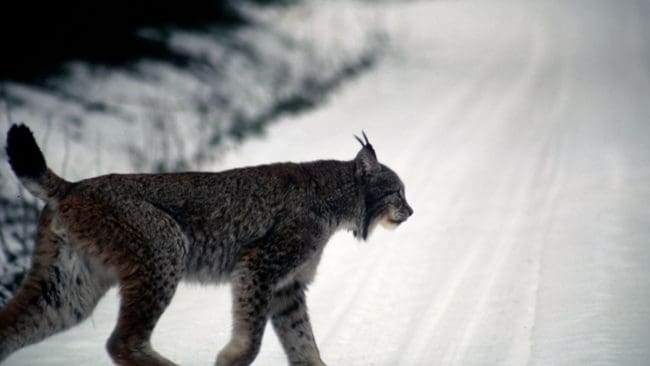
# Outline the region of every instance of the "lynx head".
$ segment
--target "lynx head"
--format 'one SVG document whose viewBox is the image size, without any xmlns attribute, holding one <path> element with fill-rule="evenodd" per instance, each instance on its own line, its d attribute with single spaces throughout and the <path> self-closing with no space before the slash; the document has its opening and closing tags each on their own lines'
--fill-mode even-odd
<svg viewBox="0 0 650 366">
<path fill-rule="evenodd" d="M 396 173 L 386 166 L 378 162 L 374 149 L 368 140 L 367 136 L 363 132 L 364 141 L 355 136 L 362 146 L 362 148 L 354 159 L 356 180 L 360 183 L 364 201 L 360 216 L 357 220 L 354 231 L 355 236 L 365 240 L 378 224 L 391 229 L 396 227 L 413 214 L 413 210 L 407 202 L 405 196 L 404 185 Z"/>
</svg>

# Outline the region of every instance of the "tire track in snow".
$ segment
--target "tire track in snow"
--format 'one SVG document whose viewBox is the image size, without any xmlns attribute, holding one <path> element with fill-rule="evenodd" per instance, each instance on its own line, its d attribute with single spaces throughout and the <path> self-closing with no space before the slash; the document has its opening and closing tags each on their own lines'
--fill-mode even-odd
<svg viewBox="0 0 650 366">
<path fill-rule="evenodd" d="M 436 309 L 435 313 L 428 312 L 424 317 L 426 321 L 419 326 L 425 330 L 421 333 L 435 334 L 438 323 L 446 314 L 453 303 L 460 301 L 459 297 L 467 297 L 467 287 L 462 284 L 473 276 L 475 267 L 480 267 L 477 261 L 493 256 L 491 267 L 495 266 L 495 262 L 502 261 L 496 253 L 508 252 L 513 243 L 508 244 L 502 240 L 497 251 L 493 251 L 482 239 L 471 244 L 469 253 L 465 253 L 463 259 L 455 267 L 455 271 L 445 283 L 440 295 L 435 297 L 435 302 L 431 304 L 430 309 Z M 474 123 L 464 125 L 456 131 L 456 137 L 446 135 L 447 142 L 462 138 L 468 143 L 484 144 L 491 139 L 490 127 L 484 125 L 487 119 L 498 134 L 503 127 L 497 127 L 500 123 L 499 115 L 505 113 L 512 108 L 511 104 L 517 101 L 516 95 L 521 93 L 533 79 L 539 65 L 542 50 L 531 50 L 533 62 L 524 64 L 528 67 L 510 89 L 508 93 L 499 100 L 503 104 L 487 115 L 482 112 L 491 101 L 484 102 L 474 107 L 468 119 Z M 497 57 L 466 79 L 466 85 L 475 93 L 468 93 L 467 97 L 460 106 L 465 106 L 475 104 L 478 94 L 486 91 L 481 89 L 482 84 L 489 84 L 490 79 L 503 60 Z M 458 355 L 466 346 L 478 317 L 475 313 L 466 327 L 460 323 L 459 328 L 465 328 L 462 338 L 464 343 L 458 348 L 451 345 L 445 354 L 445 364 L 449 363 L 452 354 Z M 467 207 L 460 207 L 467 202 L 462 201 L 463 191 L 457 190 L 454 205 L 443 205 L 443 207 L 456 207 L 453 216 L 458 217 L 466 213 Z M 406 354 L 426 354 L 425 348 L 434 348 L 430 342 L 423 342 L 408 349 Z M 501 192 L 494 196 L 508 196 L 508 183 L 502 177 Z M 489 290 L 480 295 L 479 308 L 487 297 Z M 457 144 L 452 151 L 457 151 L 462 144 Z M 517 167 L 511 167 L 511 175 L 516 172 Z M 498 54 L 502 54 L 502 49 L 496 49 Z M 459 111 L 455 111 L 452 115 L 460 115 Z M 478 118 L 477 114 L 482 114 L 482 118 Z M 423 138 L 431 137 L 423 134 Z M 532 43 L 537 47 L 537 42 Z M 461 91 L 461 86 L 456 88 Z M 499 216 L 497 211 L 494 216 Z M 459 290 L 463 285 L 463 291 Z M 478 125 L 479 120 L 482 125 Z"/>
<path fill-rule="evenodd" d="M 500 33 L 501 39 L 495 41 L 499 46 L 491 49 L 491 53 L 480 66 L 471 72 L 465 74 L 464 81 L 457 84 L 438 102 L 448 108 L 445 112 L 449 116 L 438 116 L 443 122 L 443 126 L 452 128 L 447 130 L 443 140 L 448 145 L 438 148 L 452 154 L 460 152 L 459 148 L 482 138 L 482 128 L 477 128 L 480 120 L 472 113 L 468 114 L 463 110 L 480 98 L 482 91 L 480 85 L 492 82 L 492 71 L 502 63 L 502 49 L 512 42 L 512 35 Z M 470 250 L 464 253 L 461 262 L 456 266 L 450 281 L 444 282 L 444 286 L 435 289 L 435 301 L 428 306 L 425 315 L 414 325 L 420 330 L 415 333 L 422 333 L 421 337 L 415 336 L 411 339 L 430 339 L 431 330 L 436 328 L 437 322 L 447 313 L 449 305 L 459 291 L 461 281 L 467 277 L 466 273 L 476 266 L 476 261 L 488 254 L 489 247 L 478 242 L 469 244 Z M 431 144 L 431 138 L 436 139 L 441 134 L 436 124 L 432 124 L 430 119 L 418 125 L 411 130 L 420 132 L 412 139 L 415 147 L 407 150 L 416 152 L 426 150 Z M 446 207 L 446 218 L 448 222 L 459 222 L 463 214 L 462 199 L 463 192 L 458 191 L 439 206 Z M 404 354 L 423 354 L 425 350 L 432 345 L 428 342 L 411 342 L 407 345 L 408 349 Z M 422 170 L 432 165 L 443 165 L 431 160 L 434 156 L 427 159 L 410 159 L 414 163 L 422 165 Z M 451 121 L 450 116 L 466 115 L 461 124 L 450 126 L 446 121 Z M 413 186 L 431 187 L 430 182 L 421 182 Z M 466 179 L 463 172 L 457 172 L 459 179 Z M 441 157 L 441 162 L 449 157 Z"/>
<path fill-rule="evenodd" d="M 531 196 L 530 185 L 534 178 L 537 167 L 535 164 L 528 165 L 526 160 L 522 161 L 515 160 L 510 166 L 507 172 L 502 170 L 500 175 L 499 192 L 495 194 L 510 213 L 502 217 L 508 221 L 499 225 L 500 229 L 493 242 L 496 246 L 491 253 L 491 257 L 485 259 L 488 264 L 484 270 L 488 273 L 487 277 L 475 285 L 478 290 L 474 305 L 467 322 L 459 326 L 462 330 L 459 342 L 448 348 L 441 363 L 446 364 L 462 365 L 469 354 L 468 350 L 473 342 L 479 323 L 486 322 L 486 318 L 494 317 L 494 309 L 490 309 L 488 302 L 500 288 L 497 288 L 499 279 L 510 276 L 523 274 L 508 273 L 508 268 L 504 268 L 509 262 L 520 258 L 512 258 L 515 245 L 519 244 L 513 234 L 525 223 L 524 210 Z M 494 128 L 490 134 L 502 134 L 517 130 L 517 119 L 510 115 L 517 105 L 523 104 L 526 98 L 530 98 L 534 92 L 544 66 L 548 61 L 548 43 L 539 24 L 532 24 L 527 42 L 530 46 L 528 59 L 524 61 L 524 67 L 518 79 L 510 88 L 488 119 L 502 121 L 502 125 Z M 524 364 L 528 355 L 522 355 L 522 348 L 527 350 L 530 346 L 519 342 L 513 342 L 511 352 L 516 360 L 509 360 L 511 364 Z M 532 156 L 540 156 L 534 151 L 538 148 L 534 145 L 526 148 L 525 154 Z M 544 133 L 543 127 L 536 126 L 536 130 Z M 544 161 L 548 155 L 541 155 Z M 549 140 L 549 135 L 542 139 Z M 546 144 L 542 143 L 542 150 Z"/>
</svg>

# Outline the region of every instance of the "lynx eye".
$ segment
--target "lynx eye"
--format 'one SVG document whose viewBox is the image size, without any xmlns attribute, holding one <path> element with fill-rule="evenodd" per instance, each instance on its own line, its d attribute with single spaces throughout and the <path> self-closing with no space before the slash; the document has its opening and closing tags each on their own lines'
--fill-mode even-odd
<svg viewBox="0 0 650 366">
<path fill-rule="evenodd" d="M 392 190 L 384 193 L 381 197 L 382 200 L 388 199 L 392 196 L 395 195 L 399 195 L 399 191 L 393 190 Z"/>
</svg>

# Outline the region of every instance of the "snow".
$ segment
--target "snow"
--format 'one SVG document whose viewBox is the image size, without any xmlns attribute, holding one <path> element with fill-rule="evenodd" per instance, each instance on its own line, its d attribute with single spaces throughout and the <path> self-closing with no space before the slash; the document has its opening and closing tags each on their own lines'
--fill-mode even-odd
<svg viewBox="0 0 650 366">
<path fill-rule="evenodd" d="M 377 230 L 368 243 L 358 243 L 347 233 L 336 234 L 328 246 L 308 298 L 316 336 L 324 360 L 332 365 L 646 365 L 650 357 L 650 307 L 650 245 L 650 138 L 650 24 L 650 7 L 647 2 L 579 1 L 532 2 L 392 2 L 368 8 L 373 20 L 382 22 L 391 40 L 388 57 L 370 72 L 341 91 L 320 108 L 299 117 L 287 118 L 269 128 L 264 138 L 249 140 L 212 167 L 216 170 L 274 161 L 303 161 L 322 158 L 352 159 L 359 146 L 351 136 L 365 129 L 381 160 L 402 175 L 414 216 L 395 231 Z M 212 365 L 218 350 L 228 341 L 230 321 L 228 288 L 182 286 L 155 331 L 153 345 L 163 354 L 183 365 Z M 117 296 L 112 290 L 100 304 L 91 321 L 12 355 L 6 365 L 111 364 L 102 347 L 116 318 Z M 256 365 L 286 365 L 286 360 L 273 332 L 268 328 Z"/>
<path fill-rule="evenodd" d="M 157 39 L 188 64 L 182 67 L 170 60 L 144 58 L 133 60 L 129 66 L 115 66 L 77 61 L 67 63 L 63 74 L 50 77 L 39 86 L 3 80 L 0 86 L 0 125 L 24 122 L 31 126 L 51 165 L 71 180 L 112 172 L 151 171 L 169 171 L 181 169 L 195 169 L 197 164 L 207 164 L 243 136 L 254 133 L 276 116 L 317 104 L 348 74 L 363 71 L 378 57 L 385 42 L 375 22 L 365 20 L 367 7 L 350 7 L 336 25 L 346 35 L 330 32 L 336 13 L 336 6 L 307 1 L 292 7 L 264 7 L 249 5 L 244 8 L 247 26 L 227 27 L 219 24 L 198 29 L 143 29 L 143 37 Z M 83 161 L 68 162 L 68 154 L 82 154 L 90 156 Z M 0 166 L 0 185 L 5 174 L 12 176 L 7 166 Z"/>
</svg>

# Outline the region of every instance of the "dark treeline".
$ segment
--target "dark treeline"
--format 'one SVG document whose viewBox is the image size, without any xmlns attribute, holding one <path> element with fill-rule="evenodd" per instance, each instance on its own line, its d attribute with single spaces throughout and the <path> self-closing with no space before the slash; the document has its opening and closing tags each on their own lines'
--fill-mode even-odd
<svg viewBox="0 0 650 366">
<path fill-rule="evenodd" d="M 78 0 L 48 1 L 5 1 L 0 8 L 2 15 L 0 22 L 0 46 L 2 57 L 0 71 L 0 79 L 38 83 L 48 76 L 60 71 L 63 63 L 70 60 L 79 60 L 97 64 L 120 65 L 127 64 L 141 58 L 161 59 L 182 65 L 186 61 L 183 56 L 170 51 L 161 40 L 143 37 L 137 33 L 138 29 L 153 28 L 162 31 L 181 28 L 198 28 L 219 25 L 226 27 L 234 27 L 247 22 L 237 10 L 237 0 L 186 0 L 182 1 L 160 0 L 141 0 L 84 1 Z M 257 4 L 284 3 L 288 0 L 246 0 Z"/>
<path fill-rule="evenodd" d="M 243 10 L 244 0 L 129 1 L 117 0 L 110 2 L 76 1 L 44 2 L 27 0 L 2 3 L 0 10 L 0 129 L 12 123 L 26 122 L 41 132 L 39 139 L 59 144 L 49 151 L 66 152 L 56 168 L 64 177 L 71 150 L 88 165 L 79 175 L 86 178 L 95 171 L 105 173 L 103 162 L 112 161 L 111 166 L 120 165 L 120 171 L 167 172 L 201 168 L 224 151 L 218 147 L 238 142 L 253 134 L 260 134 L 269 123 L 284 115 L 299 113 L 319 105 L 342 84 L 373 66 L 382 53 L 386 41 L 381 30 L 369 30 L 359 46 L 318 44 L 322 36 L 305 37 L 286 31 L 285 24 L 266 23 L 266 17 L 258 18 Z M 29 268 L 40 204 L 35 197 L 15 191 L 17 183 L 6 162 L 3 129 L 0 136 L 0 307 L 15 293 Z M 245 0 L 255 8 L 268 5 L 287 11 L 300 0 Z M 188 47 L 170 48 L 170 40 L 179 35 Z M 65 72 L 67 61 L 80 61 L 80 71 Z M 120 132 L 104 140 L 105 123 Z M 346 36 L 340 29 L 333 29 L 326 36 Z M 304 20 L 288 18 L 289 23 Z M 119 136 L 120 142 L 111 141 Z"/>
</svg>

